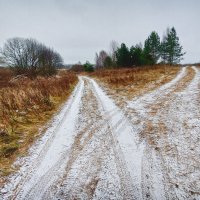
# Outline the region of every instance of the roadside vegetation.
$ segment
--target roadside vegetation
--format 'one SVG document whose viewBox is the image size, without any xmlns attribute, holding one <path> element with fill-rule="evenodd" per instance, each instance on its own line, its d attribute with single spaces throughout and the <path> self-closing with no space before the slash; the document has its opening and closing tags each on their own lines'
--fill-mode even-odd
<svg viewBox="0 0 200 200">
<path fill-rule="evenodd" d="M 39 77 L 32 79 L 28 78 L 25 76 L 12 77 L 10 80 L 1 80 L 0 99 L 0 164 L 1 174 L 5 174 L 9 173 L 11 169 L 10 167 L 12 163 L 18 155 L 24 155 L 27 149 L 30 145 L 41 132 L 39 131 L 58 109 L 63 102 L 64 102 L 71 92 L 77 82 L 77 78 L 75 74 L 71 72 L 62 71 L 57 74 L 59 75 L 48 77 L 49 78 Z M 6 69 L 0 69 L 0 76 L 5 73 Z"/>
<path fill-rule="evenodd" d="M 66 100 L 72 91 L 78 80 L 77 75 L 73 72 L 65 70 L 58 70 L 62 65 L 62 58 L 58 53 L 33 39 L 14 38 L 7 41 L 2 50 L 3 59 L 9 64 L 10 68 L 0 68 L 0 176 L 6 175 L 13 171 L 12 165 L 18 156 L 22 156 L 26 154 L 28 148 L 42 132 L 47 122 Z"/>
</svg>

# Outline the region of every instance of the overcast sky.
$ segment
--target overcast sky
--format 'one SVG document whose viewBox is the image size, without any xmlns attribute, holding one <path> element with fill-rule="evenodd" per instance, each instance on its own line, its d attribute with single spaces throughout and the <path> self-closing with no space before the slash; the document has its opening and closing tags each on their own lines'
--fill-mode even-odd
<svg viewBox="0 0 200 200">
<path fill-rule="evenodd" d="M 79 61 L 84 62 L 87 60 L 94 62 L 95 53 L 103 49 L 109 50 L 109 44 L 111 40 L 115 40 L 119 43 L 125 42 L 129 47 L 145 40 L 151 31 L 158 31 L 161 39 L 167 27 L 175 27 L 181 43 L 184 49 L 187 53 L 183 62 L 200 62 L 200 27 L 199 23 L 200 15 L 200 0 L 0 0 L 0 47 L 2 47 L 6 40 L 13 37 L 19 37 L 34 38 L 53 48 L 60 53 L 66 63 L 76 63 Z"/>
</svg>

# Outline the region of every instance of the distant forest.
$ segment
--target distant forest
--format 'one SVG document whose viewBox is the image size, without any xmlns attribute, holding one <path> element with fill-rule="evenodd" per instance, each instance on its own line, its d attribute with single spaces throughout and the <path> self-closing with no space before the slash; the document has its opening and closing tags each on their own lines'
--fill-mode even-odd
<svg viewBox="0 0 200 200">
<path fill-rule="evenodd" d="M 167 29 L 166 33 L 163 37 L 162 42 L 157 32 L 153 31 L 145 41 L 143 48 L 142 44 L 137 44 L 128 48 L 124 42 L 118 47 L 117 43 L 114 41 L 111 42 L 111 52 L 109 53 L 103 50 L 98 54 L 96 54 L 96 68 L 107 67 L 126 67 L 146 65 L 153 65 L 158 63 L 169 64 L 169 65 L 178 64 L 182 59 L 184 54 L 183 49 L 179 42 L 179 38 L 174 27 Z"/>
</svg>

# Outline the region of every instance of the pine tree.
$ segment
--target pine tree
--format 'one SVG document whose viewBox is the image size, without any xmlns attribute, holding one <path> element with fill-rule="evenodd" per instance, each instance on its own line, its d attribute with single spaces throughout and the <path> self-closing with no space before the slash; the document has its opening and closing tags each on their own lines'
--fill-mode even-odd
<svg viewBox="0 0 200 200">
<path fill-rule="evenodd" d="M 150 35 L 145 41 L 144 48 L 144 52 L 146 59 L 150 58 L 152 59 L 148 61 L 150 62 L 146 61 L 149 63 L 154 64 L 156 64 L 158 61 L 160 57 L 160 38 L 158 34 L 154 31 L 150 34 Z"/>
<path fill-rule="evenodd" d="M 160 53 L 162 60 L 162 62 L 166 64 L 167 62 L 167 47 L 166 49 L 167 45 L 167 38 L 164 34 L 160 47 Z"/>
<path fill-rule="evenodd" d="M 185 53 L 182 52 L 183 48 L 180 44 L 179 41 L 179 39 L 176 32 L 175 28 L 173 27 L 171 30 L 167 31 L 167 34 L 162 43 L 161 48 L 162 54 L 162 58 L 165 63 L 165 61 L 170 65 L 179 63 L 183 58 L 182 58 Z"/>
<path fill-rule="evenodd" d="M 122 43 L 120 48 L 117 49 L 116 54 L 117 65 L 121 67 L 126 67 L 131 66 L 131 59 L 129 49 L 124 43 Z"/>
<path fill-rule="evenodd" d="M 104 61 L 104 67 L 107 68 L 112 68 L 113 66 L 113 62 L 111 57 L 109 56 L 107 56 Z"/>
<path fill-rule="evenodd" d="M 132 46 L 130 50 L 131 57 L 131 61 L 132 65 L 139 66 L 146 64 L 144 57 L 144 54 L 143 49 L 141 44 L 137 44 L 136 46 Z"/>
</svg>

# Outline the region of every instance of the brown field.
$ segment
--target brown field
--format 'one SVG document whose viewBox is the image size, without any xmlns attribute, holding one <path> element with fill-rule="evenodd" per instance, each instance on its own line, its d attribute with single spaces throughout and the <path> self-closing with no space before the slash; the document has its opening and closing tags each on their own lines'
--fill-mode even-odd
<svg viewBox="0 0 200 200">
<path fill-rule="evenodd" d="M 141 95 L 146 92 L 150 90 L 156 89 L 156 88 L 165 83 L 168 82 L 175 77 L 177 73 L 180 69 L 180 67 L 176 66 L 168 66 L 163 65 L 159 66 L 150 66 L 120 69 L 100 70 L 93 73 L 91 75 L 104 83 L 106 87 L 112 90 L 111 93 L 114 92 L 115 95 L 118 94 L 121 96 L 124 96 L 128 98 L 132 98 L 136 96 Z"/>
<path fill-rule="evenodd" d="M 26 154 L 28 148 L 39 134 L 39 129 L 45 125 L 46 123 L 59 108 L 69 95 L 73 89 L 78 80 L 76 75 L 74 73 L 67 71 L 60 71 L 57 76 L 47 78 L 39 77 L 33 80 L 26 77 L 14 77 L 9 69 L 0 69 L 0 175 L 8 175 L 12 170 L 11 165 L 17 156 Z"/>
</svg>

